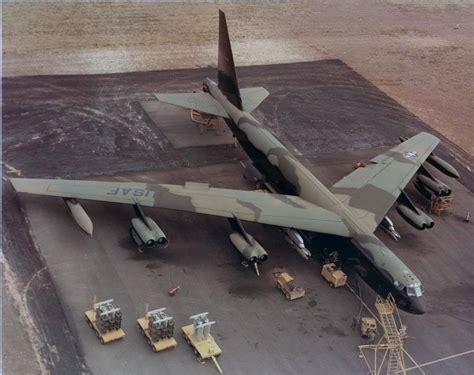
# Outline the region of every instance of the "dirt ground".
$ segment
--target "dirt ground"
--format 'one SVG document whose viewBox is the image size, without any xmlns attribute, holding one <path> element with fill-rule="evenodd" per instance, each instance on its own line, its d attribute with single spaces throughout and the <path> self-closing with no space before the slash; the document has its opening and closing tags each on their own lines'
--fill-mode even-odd
<svg viewBox="0 0 474 375">
<path fill-rule="evenodd" d="M 217 7 L 226 10 L 237 65 L 266 64 L 318 60 L 324 58 L 337 58 L 342 60 L 426 122 L 470 154 L 474 156 L 473 97 L 473 7 L 471 1 L 353 1 L 349 2 L 268 0 L 232 2 L 169 4 L 3 4 L 3 71 L 5 76 L 56 74 L 85 74 L 201 67 L 215 64 L 217 44 Z"/>
</svg>

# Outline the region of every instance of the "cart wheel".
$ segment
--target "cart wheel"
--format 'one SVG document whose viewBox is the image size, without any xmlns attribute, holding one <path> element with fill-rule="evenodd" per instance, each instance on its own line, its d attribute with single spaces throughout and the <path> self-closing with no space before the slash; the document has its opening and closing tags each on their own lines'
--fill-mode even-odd
<svg viewBox="0 0 474 375">
<path fill-rule="evenodd" d="M 278 282 L 277 284 L 277 288 L 281 290 L 281 286 Z"/>
<path fill-rule="evenodd" d="M 156 353 L 157 351 L 157 350 L 155 346 L 156 345 L 152 345 L 152 351 Z"/>
<path fill-rule="evenodd" d="M 203 359 L 201 355 L 200 356 L 198 352 L 196 355 L 196 357 L 197 361 L 201 364 L 205 364 L 205 360 Z"/>
<path fill-rule="evenodd" d="M 100 342 L 101 344 L 105 344 L 105 342 L 103 338 L 101 336 L 100 338 Z"/>
<path fill-rule="evenodd" d="M 188 344 L 191 345 L 191 343 L 189 338 L 183 331 L 183 337 Z"/>
<path fill-rule="evenodd" d="M 285 293 L 285 298 L 288 300 L 290 300 L 290 295 Z"/>
<path fill-rule="evenodd" d="M 95 329 L 95 333 L 97 337 L 100 337 L 100 335 L 98 331 L 96 330 Z"/>
</svg>

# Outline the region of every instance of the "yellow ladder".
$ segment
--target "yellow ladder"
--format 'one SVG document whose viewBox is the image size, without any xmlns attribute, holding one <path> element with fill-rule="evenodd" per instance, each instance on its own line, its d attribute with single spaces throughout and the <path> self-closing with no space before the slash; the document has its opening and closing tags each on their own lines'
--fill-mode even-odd
<svg viewBox="0 0 474 375">
<path fill-rule="evenodd" d="M 405 374 L 405 369 L 403 353 L 403 342 L 394 317 L 395 303 L 393 298 L 390 294 L 385 301 L 382 297 L 377 297 L 375 305 L 378 312 L 384 330 L 384 334 L 387 344 L 388 354 L 386 375 L 398 374 L 399 373 Z"/>
</svg>

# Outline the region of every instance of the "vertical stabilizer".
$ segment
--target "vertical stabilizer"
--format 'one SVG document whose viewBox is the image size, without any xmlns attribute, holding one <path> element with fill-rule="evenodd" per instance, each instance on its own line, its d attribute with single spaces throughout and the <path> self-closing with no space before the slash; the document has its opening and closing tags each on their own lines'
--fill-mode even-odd
<svg viewBox="0 0 474 375">
<path fill-rule="evenodd" d="M 233 105 L 242 111 L 242 103 L 233 57 L 227 26 L 225 15 L 223 11 L 219 10 L 219 34 L 218 67 L 218 86 L 221 91 Z"/>
</svg>

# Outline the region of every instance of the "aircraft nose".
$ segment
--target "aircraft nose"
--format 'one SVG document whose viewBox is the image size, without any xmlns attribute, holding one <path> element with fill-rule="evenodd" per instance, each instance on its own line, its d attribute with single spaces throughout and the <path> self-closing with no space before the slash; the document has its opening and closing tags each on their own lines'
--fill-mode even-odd
<svg viewBox="0 0 474 375">
<path fill-rule="evenodd" d="M 421 297 L 412 298 L 411 311 L 415 314 L 424 314 L 426 311 L 426 306 L 425 301 L 423 296 Z"/>
</svg>

